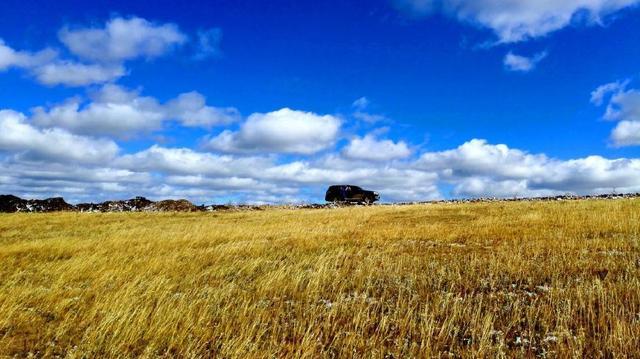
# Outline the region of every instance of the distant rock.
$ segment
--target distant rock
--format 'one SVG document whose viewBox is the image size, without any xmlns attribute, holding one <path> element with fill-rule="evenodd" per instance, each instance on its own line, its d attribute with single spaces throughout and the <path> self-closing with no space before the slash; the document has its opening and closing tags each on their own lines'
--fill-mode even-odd
<svg viewBox="0 0 640 359">
<path fill-rule="evenodd" d="M 58 197 L 41 200 L 35 199 L 27 200 L 11 195 L 0 195 L 0 212 L 10 213 L 17 212 L 43 212 L 66 211 L 75 210 L 74 206 L 66 203 L 62 197 Z"/>
<path fill-rule="evenodd" d="M 154 202 L 143 197 L 136 197 L 132 199 L 120 201 L 108 201 L 96 204 L 88 203 L 79 204 L 75 207 L 80 211 L 85 212 L 188 212 L 205 211 L 205 206 L 196 206 L 187 200 L 186 199 L 174 200 L 166 200 Z"/>
<path fill-rule="evenodd" d="M 65 200 L 61 197 L 56 197 L 54 198 L 50 198 L 43 200 L 28 200 L 28 203 L 33 205 L 34 207 L 42 209 L 40 211 L 44 212 L 63 211 L 67 211 L 74 210 L 74 206 L 65 202 Z"/>
<path fill-rule="evenodd" d="M 84 212 L 133 212 L 144 211 L 155 203 L 143 197 L 139 197 L 139 196 L 132 199 L 120 201 L 108 201 L 96 204 L 92 203 L 81 203 L 76 206 L 77 210 Z"/>
<path fill-rule="evenodd" d="M 165 200 L 153 203 L 145 209 L 149 211 L 168 212 L 195 212 L 204 210 L 204 207 L 200 207 L 196 206 L 187 200 L 182 199 L 180 200 Z"/>
<path fill-rule="evenodd" d="M 18 197 L 11 195 L 0 195 L 0 212 L 8 213 L 17 212 L 19 207 L 23 206 L 26 201 Z"/>
</svg>

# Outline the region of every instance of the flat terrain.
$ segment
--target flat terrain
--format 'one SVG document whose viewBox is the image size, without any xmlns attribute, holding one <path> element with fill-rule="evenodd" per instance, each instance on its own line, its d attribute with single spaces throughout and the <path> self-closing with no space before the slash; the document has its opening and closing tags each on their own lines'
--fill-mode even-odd
<svg viewBox="0 0 640 359">
<path fill-rule="evenodd" d="M 443 356 L 466 357 L 524 356 L 579 357 L 640 357 L 640 199 L 602 201 L 536 202 L 382 206 L 297 210 L 275 209 L 260 211 L 199 213 L 69 213 L 0 215 L 0 356 L 134 357 L 334 357 L 398 358 Z"/>
</svg>

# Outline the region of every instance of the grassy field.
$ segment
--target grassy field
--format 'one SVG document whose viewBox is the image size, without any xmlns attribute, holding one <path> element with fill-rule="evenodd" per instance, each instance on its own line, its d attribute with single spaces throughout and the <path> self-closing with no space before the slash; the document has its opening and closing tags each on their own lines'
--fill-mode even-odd
<svg viewBox="0 0 640 359">
<path fill-rule="evenodd" d="M 276 357 L 364 357 L 368 358 L 544 356 L 559 357 L 640 357 L 640 200 L 492 203 L 450 205 L 382 206 L 310 210 L 276 210 L 185 214 L 173 213 L 73 213 L 0 215 L 0 356 L 128 357 L 133 356 L 265 358 Z"/>
</svg>

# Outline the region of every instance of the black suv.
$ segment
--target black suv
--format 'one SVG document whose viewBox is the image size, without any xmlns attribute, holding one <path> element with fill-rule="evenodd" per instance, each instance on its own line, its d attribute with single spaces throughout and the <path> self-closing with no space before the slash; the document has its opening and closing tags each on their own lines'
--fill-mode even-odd
<svg viewBox="0 0 640 359">
<path fill-rule="evenodd" d="M 373 191 L 365 190 L 357 186 L 349 185 L 333 185 L 328 188 L 324 199 L 329 202 L 349 202 L 368 203 L 372 203 L 379 200 L 379 194 Z"/>
</svg>

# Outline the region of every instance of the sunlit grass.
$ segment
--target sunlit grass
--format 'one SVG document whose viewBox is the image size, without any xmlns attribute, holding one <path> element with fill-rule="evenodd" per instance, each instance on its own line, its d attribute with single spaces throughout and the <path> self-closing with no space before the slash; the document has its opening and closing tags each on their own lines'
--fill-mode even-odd
<svg viewBox="0 0 640 359">
<path fill-rule="evenodd" d="M 640 200 L 355 207 L 336 209 L 304 210 L 275 209 L 262 211 L 181 214 L 163 213 L 73 213 L 0 215 L 0 356 L 23 356 L 120 357 L 124 356 L 249 357 L 426 357 L 450 354 L 463 357 L 528 355 L 572 357 L 593 356 L 640 356 Z"/>
</svg>

